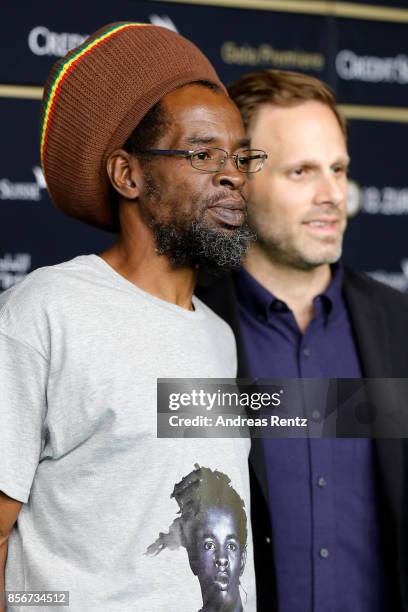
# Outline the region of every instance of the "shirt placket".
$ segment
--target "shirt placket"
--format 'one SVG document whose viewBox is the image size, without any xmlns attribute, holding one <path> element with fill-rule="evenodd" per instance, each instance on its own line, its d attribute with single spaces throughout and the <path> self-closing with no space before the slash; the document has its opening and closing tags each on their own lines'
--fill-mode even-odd
<svg viewBox="0 0 408 612">
<path fill-rule="evenodd" d="M 335 543 L 335 532 L 332 447 L 331 439 L 309 438 L 308 443 L 309 457 L 312 534 L 312 590 L 313 612 L 335 612 L 336 607 L 335 564 L 336 560 Z M 312 339 L 312 334 L 317 332 L 315 319 L 306 331 L 300 338 L 298 355 L 299 359 L 299 372 L 302 379 L 319 378 L 322 374 L 317 359 L 313 352 Z M 316 405 L 311 410 L 309 416 L 317 425 L 324 416 L 320 405 Z"/>
</svg>

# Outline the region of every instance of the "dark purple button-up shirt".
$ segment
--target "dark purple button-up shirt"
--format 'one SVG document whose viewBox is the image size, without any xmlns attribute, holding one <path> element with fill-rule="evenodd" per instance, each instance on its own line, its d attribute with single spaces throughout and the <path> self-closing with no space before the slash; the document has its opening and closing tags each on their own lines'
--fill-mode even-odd
<svg viewBox="0 0 408 612">
<path fill-rule="evenodd" d="M 382 612 L 386 610 L 383 566 L 381 554 L 378 508 L 376 501 L 375 473 L 372 441 L 363 439 L 263 439 L 263 446 L 267 472 L 274 556 L 276 570 L 280 612 Z M 299 330 L 293 314 L 284 302 L 276 298 L 243 269 L 236 273 L 235 278 L 243 340 L 251 375 L 261 378 L 301 377 L 306 378 L 350 378 L 363 376 L 342 291 L 342 268 L 335 265 L 331 283 L 325 292 L 314 299 L 315 315 L 304 333 Z"/>
</svg>

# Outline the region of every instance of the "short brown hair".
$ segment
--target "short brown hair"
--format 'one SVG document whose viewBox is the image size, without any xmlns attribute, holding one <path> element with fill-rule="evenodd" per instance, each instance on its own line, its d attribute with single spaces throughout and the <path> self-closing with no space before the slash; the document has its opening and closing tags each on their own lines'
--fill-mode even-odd
<svg viewBox="0 0 408 612">
<path fill-rule="evenodd" d="M 238 107 L 242 116 L 245 127 L 247 131 L 261 106 L 268 104 L 274 104 L 278 106 L 293 106 L 309 100 L 319 101 L 328 106 L 333 112 L 345 137 L 347 137 L 347 128 L 345 118 L 341 116 L 336 105 L 336 98 L 332 89 L 324 82 L 316 78 L 302 73 L 270 69 L 266 69 L 245 74 L 229 86 L 228 91 L 230 96 Z"/>
</svg>

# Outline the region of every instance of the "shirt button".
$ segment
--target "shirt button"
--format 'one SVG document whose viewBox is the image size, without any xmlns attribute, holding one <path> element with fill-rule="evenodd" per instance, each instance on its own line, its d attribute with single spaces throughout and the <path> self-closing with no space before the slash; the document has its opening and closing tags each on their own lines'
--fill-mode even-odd
<svg viewBox="0 0 408 612">
<path fill-rule="evenodd" d="M 266 321 L 266 316 L 263 314 L 258 314 L 257 318 L 259 322 L 265 323 Z"/>
<path fill-rule="evenodd" d="M 329 552 L 327 548 L 321 548 L 319 552 L 320 557 L 325 559 L 329 557 Z"/>
<path fill-rule="evenodd" d="M 267 544 L 270 544 L 271 543 L 271 539 L 270 537 L 266 537 L 265 540 Z"/>
<path fill-rule="evenodd" d="M 321 416 L 319 411 L 317 410 L 313 410 L 312 415 L 312 419 L 316 421 L 321 417 L 319 416 Z"/>
<path fill-rule="evenodd" d="M 302 352 L 304 357 L 308 357 L 310 356 L 310 352 L 309 348 L 305 347 Z"/>
<path fill-rule="evenodd" d="M 326 479 L 322 476 L 318 478 L 318 486 L 322 488 L 326 486 L 327 484 L 327 483 Z"/>
</svg>

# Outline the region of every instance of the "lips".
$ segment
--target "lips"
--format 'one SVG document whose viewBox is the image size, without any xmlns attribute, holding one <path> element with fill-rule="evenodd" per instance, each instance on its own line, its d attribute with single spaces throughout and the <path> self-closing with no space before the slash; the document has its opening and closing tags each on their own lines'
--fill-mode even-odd
<svg viewBox="0 0 408 612">
<path fill-rule="evenodd" d="M 229 200 L 224 200 L 218 201 L 209 208 L 210 213 L 220 221 L 228 226 L 238 227 L 242 225 L 245 219 L 246 206 L 244 200 L 235 200 L 231 199 Z"/>
<path fill-rule="evenodd" d="M 304 221 L 303 224 L 307 226 L 311 229 L 315 231 L 322 232 L 333 232 L 337 231 L 340 221 L 340 219 L 336 217 L 332 218 L 328 218 L 312 219 L 308 221 Z"/>
<path fill-rule="evenodd" d="M 216 575 L 215 582 L 216 586 L 221 590 L 226 591 L 229 587 L 229 575 L 224 572 L 220 572 Z"/>
</svg>

